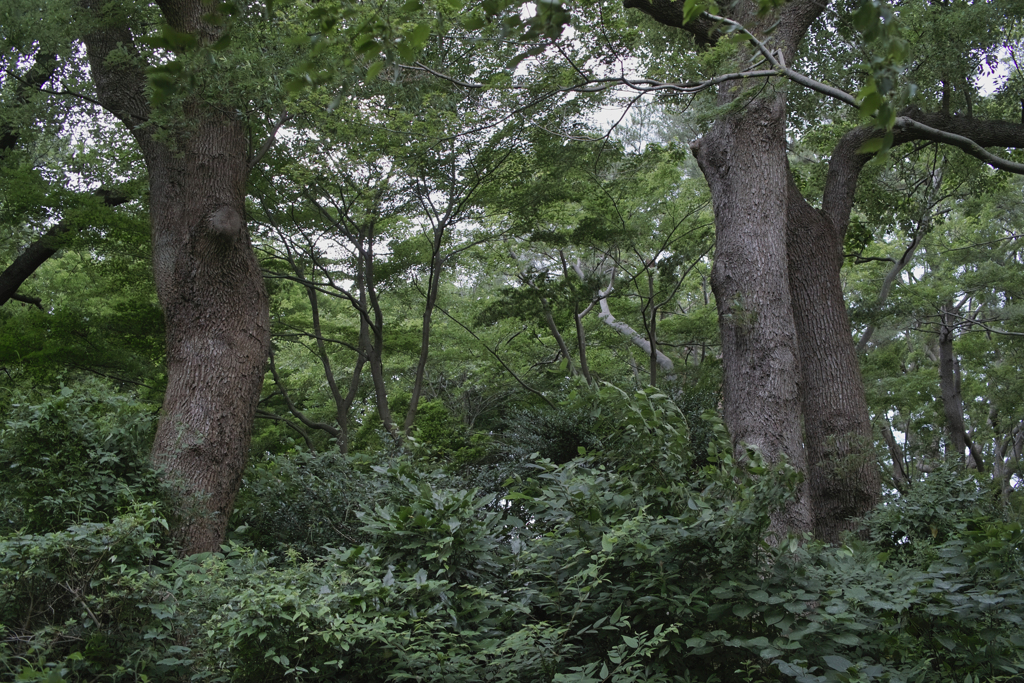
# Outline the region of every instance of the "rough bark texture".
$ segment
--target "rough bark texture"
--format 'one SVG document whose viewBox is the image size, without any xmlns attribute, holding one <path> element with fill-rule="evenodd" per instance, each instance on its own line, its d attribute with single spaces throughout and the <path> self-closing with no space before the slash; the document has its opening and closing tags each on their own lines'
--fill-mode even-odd
<svg viewBox="0 0 1024 683">
<path fill-rule="evenodd" d="M 166 320 L 168 385 L 151 459 L 181 495 L 175 529 L 183 554 L 216 550 L 222 542 L 248 454 L 250 435 L 260 393 L 269 346 L 268 300 L 245 222 L 245 187 L 248 173 L 247 140 L 242 122 L 231 113 L 197 101 L 185 102 L 182 120 L 170 122 L 158 137 L 154 126 L 141 126 L 150 116 L 142 62 L 133 46 L 133 36 L 123 17 L 103 14 L 109 6 L 98 0 L 83 3 L 97 23 L 84 39 L 99 101 L 129 128 L 143 151 L 149 173 L 154 272 L 157 291 Z M 202 42 L 216 40 L 218 30 L 201 19 L 210 9 L 199 0 L 182 0 L 160 4 L 167 21 L 177 31 L 196 34 Z"/>
<path fill-rule="evenodd" d="M 740 97 L 751 98 L 722 117 L 693 149 L 711 188 L 716 218 L 716 247 L 712 283 L 717 299 L 723 343 L 725 420 L 736 442 L 758 446 L 771 461 L 783 452 L 808 475 L 805 499 L 772 521 L 774 531 L 810 529 L 812 515 L 817 536 L 833 541 L 877 500 L 879 473 L 865 451 L 872 436 L 840 283 L 841 250 L 859 174 L 870 156 L 856 153 L 864 142 L 882 133 L 867 126 L 852 130 L 839 141 L 831 159 L 821 211 L 813 210 L 790 184 L 785 154 L 784 97 L 763 81 L 749 80 L 720 89 L 719 105 L 737 104 Z M 910 109 L 901 112 L 893 131 L 895 145 L 923 139 L 952 144 L 997 167 L 1018 172 L 1021 165 L 992 157 L 982 147 L 1024 147 L 1024 125 Z M 792 63 L 797 46 L 827 4 L 800 0 L 785 4 L 774 15 L 758 16 L 754 2 L 730 4 L 725 13 L 782 54 L 785 63 Z M 716 28 L 704 17 L 683 26 L 683 3 L 669 0 L 624 0 L 624 6 L 637 8 L 663 24 L 689 30 L 701 44 L 716 41 Z M 800 423 L 802 413 L 810 470 L 803 458 Z"/>
<path fill-rule="evenodd" d="M 775 93 L 753 99 L 738 112 L 719 119 L 695 149 L 698 161 L 711 189 L 716 221 L 716 244 L 711 281 L 718 308 L 724 369 L 723 396 L 724 418 L 736 445 L 757 447 L 769 462 L 777 462 L 784 454 L 798 471 L 807 470 L 800 432 L 799 373 L 797 342 L 787 276 L 786 236 L 787 172 L 784 127 L 784 94 Z M 800 490 L 796 500 L 772 520 L 771 532 L 777 536 L 812 529 L 811 512 L 805 492 Z"/>
<path fill-rule="evenodd" d="M 731 111 L 717 120 L 709 133 L 692 147 L 711 189 L 716 221 L 716 242 L 712 281 L 718 307 L 724 369 L 723 412 L 735 444 L 757 447 L 770 463 L 785 455 L 797 470 L 807 471 L 801 433 L 799 389 L 799 350 L 788 279 L 786 250 L 788 175 L 785 141 L 785 93 L 776 90 L 775 84 L 760 79 L 720 88 L 718 100 L 721 106 L 734 105 Z M 797 0 L 768 15 L 759 16 L 757 3 L 741 2 L 729 7 L 729 16 L 763 38 L 771 28 L 770 42 L 789 63 L 809 26 L 825 7 L 809 0 Z M 773 517 L 770 532 L 774 537 L 812 529 L 812 513 L 806 491 L 802 489 L 793 503 Z M 680 25 L 671 13 L 683 5 L 652 0 L 627 0 L 627 6 L 637 7 L 666 25 Z M 701 40 L 708 34 L 705 26 L 694 24 L 683 26 Z"/>
<path fill-rule="evenodd" d="M 807 455 L 807 486 L 814 517 L 815 538 L 832 543 L 840 541 L 842 534 L 855 528 L 858 519 L 874 507 L 881 494 L 880 474 L 872 446 L 872 429 L 839 274 L 843 261 L 843 236 L 826 214 L 808 205 L 790 178 L 787 250 L 790 290 L 799 345 L 802 411 L 804 416 L 804 442 Z"/>
</svg>

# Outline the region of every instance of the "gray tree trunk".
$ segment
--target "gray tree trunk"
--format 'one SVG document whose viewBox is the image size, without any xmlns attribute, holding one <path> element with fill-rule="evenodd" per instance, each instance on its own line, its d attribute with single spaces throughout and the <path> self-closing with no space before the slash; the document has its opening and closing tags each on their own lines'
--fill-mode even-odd
<svg viewBox="0 0 1024 683">
<path fill-rule="evenodd" d="M 184 554 L 217 550 L 222 542 L 247 460 L 251 430 L 261 390 L 270 339 L 267 295 L 245 223 L 245 190 L 248 173 L 248 139 L 243 124 L 234 114 L 194 99 L 185 103 L 183 118 L 158 131 L 145 124 L 151 115 L 142 59 L 134 49 L 133 34 L 120 12 L 105 14 L 106 2 L 88 0 L 84 5 L 91 15 L 92 31 L 84 37 L 98 101 L 127 126 L 142 149 L 149 173 L 154 270 L 157 293 L 166 318 L 168 387 L 152 453 L 153 463 L 179 492 L 174 531 Z M 179 0 L 161 4 L 166 19 L 175 30 L 195 34 L 203 44 L 216 40 L 219 30 L 201 18 L 210 11 L 202 3 Z"/>
</svg>

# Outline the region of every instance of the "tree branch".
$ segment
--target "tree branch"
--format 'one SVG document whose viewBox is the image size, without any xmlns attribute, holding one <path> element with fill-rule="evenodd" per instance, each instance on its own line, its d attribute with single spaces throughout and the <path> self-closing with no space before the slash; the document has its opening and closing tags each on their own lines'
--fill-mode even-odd
<svg viewBox="0 0 1024 683">
<path fill-rule="evenodd" d="M 69 218 L 65 218 L 50 228 L 38 239 L 27 247 L 0 275 L 0 306 L 13 299 L 41 306 L 39 301 L 31 297 L 16 297 L 17 290 L 34 272 L 63 246 L 64 242 L 63 236 L 73 231 L 77 226 Z M 101 198 L 104 204 L 111 207 L 125 203 L 130 200 L 122 195 L 102 188 L 93 193 Z"/>
</svg>

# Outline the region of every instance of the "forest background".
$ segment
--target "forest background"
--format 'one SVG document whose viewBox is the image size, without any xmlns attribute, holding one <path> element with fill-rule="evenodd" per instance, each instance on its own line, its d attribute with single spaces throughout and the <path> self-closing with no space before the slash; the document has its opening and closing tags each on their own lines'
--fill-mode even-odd
<svg viewBox="0 0 1024 683">
<path fill-rule="evenodd" d="M 537 3 L 113 3 L 52 1 L 5 4 L 0 155 L 0 265 L 0 461 L 4 466 L 0 547 L 0 670 L 19 680 L 334 680 L 1011 681 L 1024 675 L 1020 474 L 1022 432 L 1020 208 L 1024 112 L 1017 3 L 876 3 Z"/>
</svg>

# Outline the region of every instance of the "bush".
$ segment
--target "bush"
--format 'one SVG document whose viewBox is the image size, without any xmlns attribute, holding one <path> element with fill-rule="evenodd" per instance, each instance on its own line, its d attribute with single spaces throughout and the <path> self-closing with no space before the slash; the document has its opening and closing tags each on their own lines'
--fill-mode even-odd
<svg viewBox="0 0 1024 683">
<path fill-rule="evenodd" d="M 5 473 L 0 482 L 1 509 L 0 535 L 17 532 L 36 534 L 62 530 L 73 524 L 108 521 L 141 502 L 158 502 L 162 495 L 159 479 L 147 463 L 156 421 L 150 408 L 126 396 L 113 393 L 103 385 L 93 382 L 75 390 L 65 386 L 55 395 L 34 398 L 23 395 L 13 400 L 0 431 L 0 469 Z"/>
<path fill-rule="evenodd" d="M 24 679 L 238 681 L 799 682 L 799 683 L 1013 681 L 1024 676 L 1024 537 L 1019 527 L 993 517 L 967 499 L 943 506 L 926 518 L 928 532 L 913 516 L 923 500 L 958 500 L 963 481 L 948 476 L 931 479 L 916 502 L 910 496 L 891 505 L 906 505 L 911 542 L 927 545 L 927 552 L 905 552 L 893 541 L 897 512 L 882 512 L 867 522 L 870 541 L 834 548 L 795 539 L 772 548 L 762 541 L 771 512 L 791 497 L 798 477 L 790 467 L 767 468 L 752 451 L 737 459 L 718 420 L 708 420 L 709 448 L 699 457 L 688 447 L 687 424 L 674 402 L 652 392 L 630 396 L 608 390 L 592 416 L 600 445 L 563 464 L 525 458 L 521 474 L 504 487 L 505 493 L 466 487 L 439 466 L 424 459 L 382 459 L 371 467 L 357 458 L 309 456 L 262 471 L 269 500 L 259 513 L 267 530 L 285 503 L 298 500 L 312 472 L 346 479 L 330 485 L 338 499 L 310 497 L 308 518 L 338 501 L 343 491 L 370 496 L 345 522 L 359 542 L 335 535 L 336 545 L 306 555 L 287 545 L 283 557 L 233 542 L 223 552 L 180 559 L 168 558 L 159 547 L 161 525 L 153 507 L 139 507 L 106 523 L 90 523 L 52 534 L 9 536 L 0 543 L 0 620 L 7 625 L 2 648 L 7 673 Z M 275 472 L 289 474 L 272 490 Z"/>
</svg>

